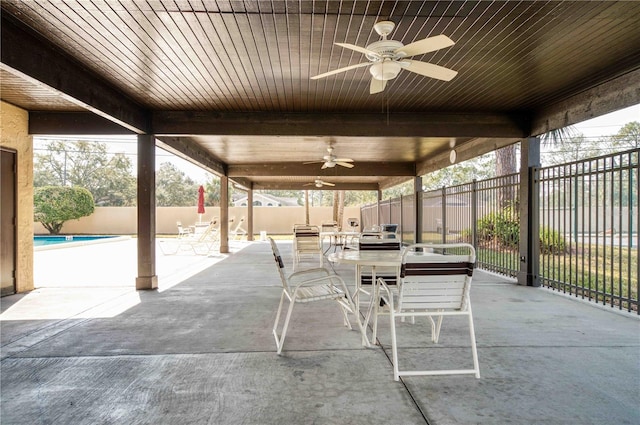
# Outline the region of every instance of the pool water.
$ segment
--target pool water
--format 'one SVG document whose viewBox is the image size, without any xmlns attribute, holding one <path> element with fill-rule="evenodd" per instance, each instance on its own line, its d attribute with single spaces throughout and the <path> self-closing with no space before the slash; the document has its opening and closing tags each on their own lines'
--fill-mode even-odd
<svg viewBox="0 0 640 425">
<path fill-rule="evenodd" d="M 54 236 L 34 236 L 34 247 L 40 246 L 61 244 L 77 242 L 83 242 L 100 240 L 112 238 L 116 236 L 88 236 L 66 235 L 58 235 Z"/>
</svg>

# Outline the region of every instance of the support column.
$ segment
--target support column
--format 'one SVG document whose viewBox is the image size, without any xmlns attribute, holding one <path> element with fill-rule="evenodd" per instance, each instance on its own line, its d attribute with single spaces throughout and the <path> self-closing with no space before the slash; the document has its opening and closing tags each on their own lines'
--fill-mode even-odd
<svg viewBox="0 0 640 425">
<path fill-rule="evenodd" d="M 136 290 L 156 289 L 158 285 L 156 270 L 156 253 L 155 249 L 156 243 L 156 215 L 155 192 L 155 137 L 151 135 L 137 135 L 138 155 L 137 163 L 138 167 L 137 186 L 137 227 L 138 275 L 136 279 Z"/>
<path fill-rule="evenodd" d="M 421 175 L 414 177 L 414 214 L 415 224 L 414 243 L 422 243 L 423 225 L 423 216 L 422 199 L 421 195 L 422 191 L 422 184 L 423 184 Z"/>
<path fill-rule="evenodd" d="M 253 189 L 249 188 L 247 195 L 248 212 L 247 223 L 247 241 L 254 241 L 253 218 L 254 214 L 253 197 Z"/>
<path fill-rule="evenodd" d="M 375 225 L 380 226 L 381 221 L 380 218 L 381 218 L 380 203 L 382 199 L 382 190 L 378 190 L 377 195 L 377 199 L 376 212 L 377 214 L 376 221 Z"/>
<path fill-rule="evenodd" d="M 540 166 L 540 140 L 537 136 L 523 140 L 521 144 L 520 185 L 520 200 L 519 204 L 520 224 L 519 250 L 520 254 L 520 269 L 518 275 L 518 285 L 540 287 L 539 271 L 539 186 L 536 181 L 535 168 Z"/>
<path fill-rule="evenodd" d="M 228 190 L 228 176 L 220 176 L 220 253 L 229 253 L 229 242 L 228 238 L 229 232 L 229 213 Z"/>
</svg>

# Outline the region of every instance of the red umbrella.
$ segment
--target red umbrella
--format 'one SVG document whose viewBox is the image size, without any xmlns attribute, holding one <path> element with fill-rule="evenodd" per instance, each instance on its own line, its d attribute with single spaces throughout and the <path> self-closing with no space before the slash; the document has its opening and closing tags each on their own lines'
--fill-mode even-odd
<svg viewBox="0 0 640 425">
<path fill-rule="evenodd" d="M 198 190 L 198 207 L 197 212 L 199 215 L 199 221 L 202 222 L 202 216 L 205 212 L 204 201 L 205 203 L 204 196 L 204 188 L 201 184 Z"/>
</svg>

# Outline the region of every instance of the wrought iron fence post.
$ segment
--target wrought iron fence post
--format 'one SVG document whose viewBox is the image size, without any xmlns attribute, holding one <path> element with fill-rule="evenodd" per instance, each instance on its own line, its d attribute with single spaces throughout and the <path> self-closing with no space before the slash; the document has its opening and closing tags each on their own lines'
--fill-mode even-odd
<svg viewBox="0 0 640 425">
<path fill-rule="evenodd" d="M 477 251 L 478 249 L 477 226 L 478 214 L 477 208 L 478 209 L 477 183 L 477 179 L 473 179 L 471 189 L 472 202 L 471 203 L 471 241 L 472 245 Z"/>
</svg>

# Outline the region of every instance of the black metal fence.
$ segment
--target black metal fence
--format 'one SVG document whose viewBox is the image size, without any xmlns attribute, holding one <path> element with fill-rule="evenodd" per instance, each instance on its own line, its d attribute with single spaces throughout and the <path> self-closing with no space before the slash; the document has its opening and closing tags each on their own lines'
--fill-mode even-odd
<svg viewBox="0 0 640 425">
<path fill-rule="evenodd" d="M 638 227 L 639 216 L 638 209 L 639 178 L 638 173 L 638 149 L 536 170 L 540 193 L 540 276 L 542 285 L 583 298 L 629 311 L 638 309 L 638 278 L 639 274 L 638 251 L 639 240 Z"/>
<path fill-rule="evenodd" d="M 638 259 L 639 233 L 638 191 L 639 186 L 638 163 L 638 149 L 558 166 L 535 169 L 532 184 L 536 185 L 539 195 L 538 216 L 533 218 L 536 225 L 540 252 L 538 276 L 542 285 L 580 297 L 629 311 L 638 311 L 639 268 Z M 416 212 L 414 206 L 415 196 L 405 196 L 380 202 L 362 207 L 362 223 L 365 228 L 378 224 L 397 223 L 404 243 L 412 243 L 418 236 L 422 242 L 470 242 L 477 248 L 477 267 L 512 277 L 517 276 L 520 267 L 519 258 L 520 220 L 519 214 L 520 182 L 519 173 L 505 176 L 419 193 L 420 212 L 422 231 L 421 235 L 415 235 Z"/>
</svg>

